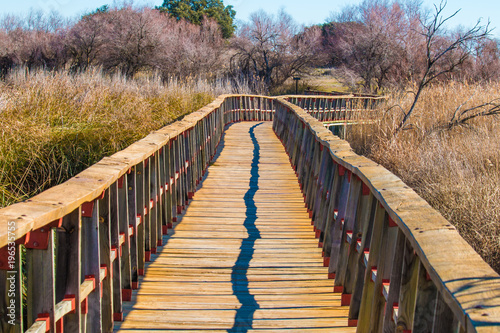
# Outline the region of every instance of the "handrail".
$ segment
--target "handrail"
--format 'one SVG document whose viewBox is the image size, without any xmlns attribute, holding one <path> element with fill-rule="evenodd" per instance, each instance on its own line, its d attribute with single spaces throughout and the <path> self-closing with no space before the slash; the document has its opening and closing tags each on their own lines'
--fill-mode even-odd
<svg viewBox="0 0 500 333">
<path fill-rule="evenodd" d="M 185 208 L 215 153 L 226 125 L 234 121 L 249 120 L 273 120 L 273 98 L 248 95 L 222 95 L 210 104 L 174 123 L 154 132 L 123 150 L 100 161 L 64 183 L 49 189 L 25 201 L 0 209 L 0 225 L 4 226 L 0 232 L 0 282 L 0 313 L 0 327 L 2 331 L 9 330 L 13 322 L 19 331 L 29 328 L 29 332 L 63 331 L 74 332 L 99 332 L 112 330 L 113 321 L 123 320 L 122 303 L 131 299 L 132 290 L 138 288 L 138 276 L 144 274 L 145 264 L 162 244 L 162 237 Z M 25 273 L 27 296 L 23 301 L 22 271 L 24 267 Z M 26 249 L 26 265 L 21 263 L 21 243 Z M 23 302 L 26 302 L 27 315 L 23 317 Z"/>
<path fill-rule="evenodd" d="M 383 96 L 360 96 L 348 95 L 326 96 L 298 95 L 291 95 L 289 96 L 279 96 L 290 102 L 298 106 L 320 121 L 324 122 L 345 123 L 374 120 L 379 118 L 379 114 L 380 104 L 387 99 Z"/>
<path fill-rule="evenodd" d="M 381 166 L 370 160 L 354 153 L 348 143 L 334 136 L 317 120 L 300 108 L 282 98 L 277 98 L 275 116 L 273 127 L 288 153 L 304 193 L 306 204 L 313 220 L 319 244 L 323 249 L 325 265 L 329 267 L 329 277 L 335 280 L 335 290 L 343 292 L 342 300 L 345 305 L 350 305 L 349 315 L 350 323 L 356 324 L 359 332 L 374 331 L 378 332 L 411 331 L 428 332 L 500 332 L 500 278 L 463 239 L 452 225 L 397 177 Z"/>
<path fill-rule="evenodd" d="M 347 96 L 345 95 L 357 97 L 375 98 L 380 97 L 380 95 L 364 93 L 349 92 L 333 91 L 325 92 L 327 91 L 311 90 L 304 90 L 304 95 L 328 96 Z"/>
<path fill-rule="evenodd" d="M 460 327 L 464 331 L 496 331 L 500 324 L 500 279 L 463 240 L 449 223 L 391 173 L 367 159 L 354 154 L 347 143 L 335 137 L 315 118 L 320 114 L 310 109 L 310 114 L 289 102 L 296 96 L 274 98 L 250 95 L 222 95 L 210 104 L 174 123 L 154 132 L 123 150 L 102 160 L 66 182 L 23 202 L 0 209 L 0 277 L 0 298 L 0 329 L 5 332 L 12 317 L 16 325 L 34 333 L 65 329 L 69 332 L 99 332 L 112 330 L 113 321 L 123 320 L 122 303 L 131 299 L 132 290 L 138 288 L 138 276 L 144 274 L 145 264 L 162 244 L 162 237 L 185 208 L 216 151 L 226 124 L 244 120 L 272 121 L 275 131 L 284 144 L 299 178 L 330 272 L 329 277 L 335 278 L 335 290 L 343 292 L 343 302 L 350 305 L 349 317 L 361 333 L 372 324 L 389 325 L 392 316 L 398 325 L 411 327 L 431 312 L 435 327 Z M 423 305 L 434 300 L 435 308 L 443 310 L 438 317 L 435 311 L 422 311 Z M 453 252 L 445 251 L 432 241 L 444 239 Z M 21 269 L 25 274 L 27 296 L 22 300 Z M 26 247 L 25 264 L 21 263 L 21 243 Z M 26 302 L 27 313 L 24 320 L 22 302 Z M 386 267 L 402 267 L 399 272 Z M 327 103 L 331 96 L 316 105 Z"/>
</svg>

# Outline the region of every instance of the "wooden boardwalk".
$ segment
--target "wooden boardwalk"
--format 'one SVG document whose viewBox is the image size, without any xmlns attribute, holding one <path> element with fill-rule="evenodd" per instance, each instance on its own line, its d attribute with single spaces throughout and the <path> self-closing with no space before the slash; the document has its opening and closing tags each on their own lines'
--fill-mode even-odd
<svg viewBox="0 0 500 333">
<path fill-rule="evenodd" d="M 165 239 L 166 244 L 146 267 L 145 276 L 140 279 L 139 290 L 134 291 L 131 302 L 124 303 L 124 321 L 115 323 L 115 332 L 217 331 L 230 332 L 265 331 L 272 332 L 283 330 L 290 332 L 355 332 L 355 328 L 347 328 L 348 306 L 340 306 L 340 294 L 333 294 L 333 280 L 329 280 L 312 226 L 295 176 L 283 147 L 273 132 L 271 122 L 240 122 L 229 127 L 221 144 L 223 148 L 181 220 Z"/>
</svg>

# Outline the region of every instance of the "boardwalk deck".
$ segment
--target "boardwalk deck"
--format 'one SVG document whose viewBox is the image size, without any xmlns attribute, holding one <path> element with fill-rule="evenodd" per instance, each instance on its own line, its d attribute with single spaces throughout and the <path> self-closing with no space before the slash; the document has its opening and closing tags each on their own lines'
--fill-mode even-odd
<svg viewBox="0 0 500 333">
<path fill-rule="evenodd" d="M 172 330 L 191 331 L 204 330 L 239 332 L 252 331 L 274 331 L 354 332 L 355 328 L 347 327 L 348 306 L 340 306 L 340 294 L 333 294 L 333 280 L 328 280 L 327 268 L 323 267 L 323 262 L 296 178 L 283 147 L 273 132 L 271 122 L 241 122 L 229 127 L 222 142 L 223 148 L 215 163 L 208 169 L 208 175 L 181 220 L 165 239 L 166 244 L 147 266 L 145 275 L 140 282 L 140 289 L 134 292 L 132 301 L 124 304 L 124 322 L 114 324 L 116 332 L 162 332 Z"/>
</svg>

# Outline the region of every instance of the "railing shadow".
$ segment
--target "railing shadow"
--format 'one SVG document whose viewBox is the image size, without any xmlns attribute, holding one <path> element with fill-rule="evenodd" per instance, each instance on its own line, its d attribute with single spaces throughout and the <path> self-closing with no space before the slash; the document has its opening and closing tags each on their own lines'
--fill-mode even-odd
<svg viewBox="0 0 500 333">
<path fill-rule="evenodd" d="M 254 296 L 249 292 L 248 270 L 255 251 L 254 247 L 256 240 L 261 238 L 260 232 L 255 224 L 257 217 L 256 207 L 254 198 L 258 188 L 260 153 L 260 147 L 256 138 L 254 131 L 256 127 L 262 124 L 261 123 L 251 127 L 249 131 L 253 146 L 253 157 L 251 167 L 251 175 L 249 183 L 249 188 L 244 197 L 246 209 L 244 225 L 249 236 L 241 242 L 239 257 L 232 268 L 231 278 L 233 293 L 241 304 L 241 307 L 236 311 L 233 327 L 227 332 L 246 332 L 252 328 L 254 314 L 257 309 L 259 309 L 259 305 Z"/>
</svg>

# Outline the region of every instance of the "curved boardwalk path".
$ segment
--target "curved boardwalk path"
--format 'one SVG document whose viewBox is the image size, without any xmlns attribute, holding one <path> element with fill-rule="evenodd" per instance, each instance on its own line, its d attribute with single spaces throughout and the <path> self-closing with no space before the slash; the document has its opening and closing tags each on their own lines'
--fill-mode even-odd
<svg viewBox="0 0 500 333">
<path fill-rule="evenodd" d="M 221 144 L 223 148 L 181 220 L 166 239 L 166 244 L 147 267 L 146 272 L 133 296 L 132 301 L 124 304 L 124 322 L 115 324 L 115 332 L 128 332 L 201 331 L 246 332 L 251 330 L 274 332 L 282 329 L 291 332 L 354 332 L 355 328 L 347 328 L 348 306 L 340 307 L 340 294 L 333 294 L 333 280 L 328 280 L 327 268 L 323 267 L 322 256 L 295 176 L 283 147 L 273 132 L 271 122 L 241 122 L 229 127 Z"/>
</svg>

